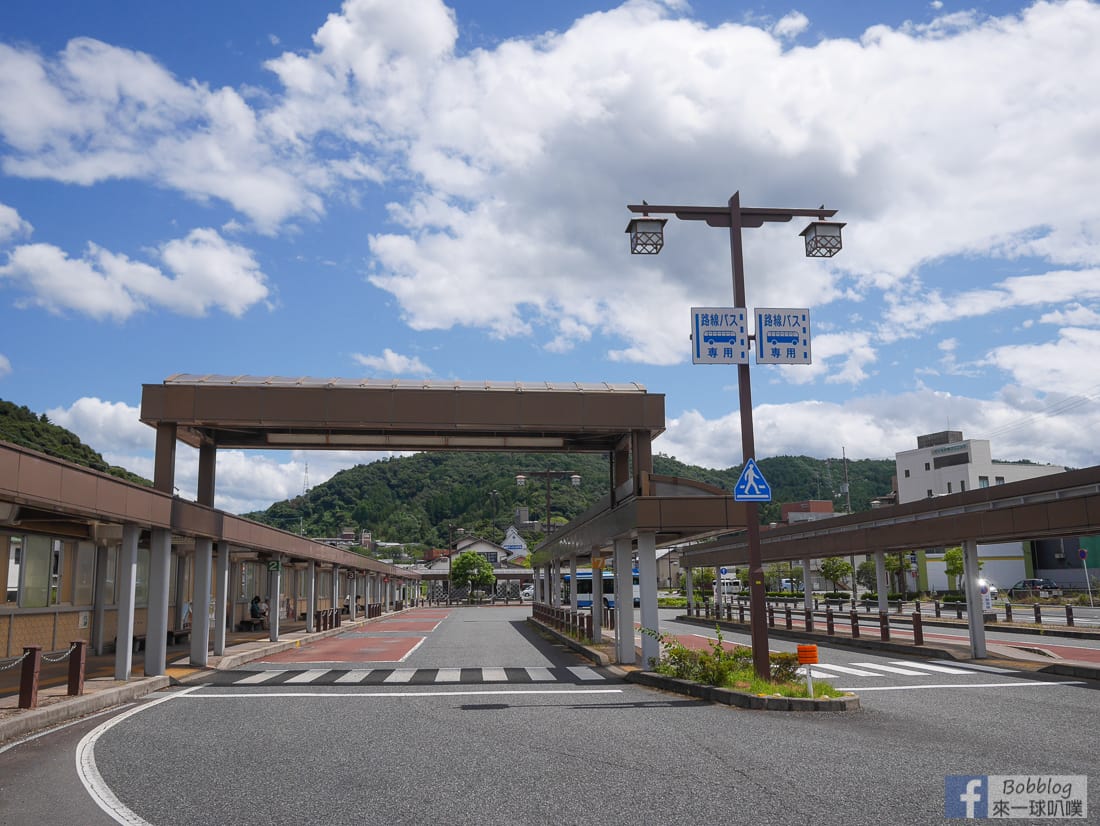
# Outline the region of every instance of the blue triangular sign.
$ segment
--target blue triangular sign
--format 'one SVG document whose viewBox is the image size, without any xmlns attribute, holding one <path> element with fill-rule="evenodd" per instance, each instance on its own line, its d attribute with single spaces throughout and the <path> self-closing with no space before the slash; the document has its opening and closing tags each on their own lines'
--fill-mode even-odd
<svg viewBox="0 0 1100 826">
<path fill-rule="evenodd" d="M 735 485 L 733 491 L 735 501 L 770 502 L 772 498 L 770 487 L 760 471 L 753 458 L 749 458 L 746 462 L 741 475 Z"/>
</svg>

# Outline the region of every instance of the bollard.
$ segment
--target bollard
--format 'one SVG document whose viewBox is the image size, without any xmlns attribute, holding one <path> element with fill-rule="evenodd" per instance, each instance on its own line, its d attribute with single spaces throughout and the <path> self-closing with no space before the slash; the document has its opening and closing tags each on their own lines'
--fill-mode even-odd
<svg viewBox="0 0 1100 826">
<path fill-rule="evenodd" d="M 1012 606 L 1010 602 L 1006 601 L 1004 605 L 1005 609 L 1006 617 L 1006 622 L 1010 623 L 1013 621 L 1012 612 Z"/>
<path fill-rule="evenodd" d="M 786 629 L 790 630 L 793 628 L 792 615 L 792 610 L 790 605 L 785 605 L 785 625 Z"/>
<path fill-rule="evenodd" d="M 767 618 L 768 626 L 774 628 L 775 626 L 775 618 L 774 605 L 770 604 L 767 607 Z"/>
<path fill-rule="evenodd" d="M 71 643 L 72 648 L 70 653 L 67 692 L 68 696 L 79 696 L 83 695 L 86 663 L 86 651 L 87 643 L 83 640 L 76 640 Z"/>
<path fill-rule="evenodd" d="M 941 617 L 941 604 L 938 599 L 933 602 L 934 608 L 934 615 L 937 619 Z"/>
<path fill-rule="evenodd" d="M 814 625 L 813 614 L 812 610 L 807 608 L 804 612 L 805 616 L 805 630 L 810 632 L 814 631 Z"/>
<path fill-rule="evenodd" d="M 880 633 L 881 641 L 889 641 L 890 637 L 889 614 L 885 611 L 880 613 L 879 617 Z"/>
<path fill-rule="evenodd" d="M 924 642 L 923 635 L 922 618 L 921 613 L 918 611 L 913 613 L 913 630 L 914 644 L 917 646 L 923 646 Z"/>
<path fill-rule="evenodd" d="M 851 635 L 854 640 L 860 637 L 859 617 L 858 612 L 853 609 L 850 613 L 851 631 Z"/>
<path fill-rule="evenodd" d="M 899 615 L 903 614 L 904 604 L 904 600 L 899 600 L 897 610 L 897 614 Z"/>
<path fill-rule="evenodd" d="M 745 622 L 745 606 L 743 602 L 738 602 L 738 620 L 741 624 Z"/>
<path fill-rule="evenodd" d="M 962 620 L 962 613 L 963 603 L 959 602 L 955 602 L 956 615 L 956 619 Z"/>
<path fill-rule="evenodd" d="M 918 613 L 921 611 L 921 607 L 920 602 L 919 600 L 915 600 L 914 605 L 914 611 Z"/>
<path fill-rule="evenodd" d="M 22 709 L 33 709 L 37 707 L 38 699 L 38 685 L 41 666 L 41 646 L 37 645 L 24 646 L 24 658 L 22 664 L 19 695 L 18 707 Z"/>
<path fill-rule="evenodd" d="M 1073 609 L 1071 605 L 1065 605 L 1066 617 L 1066 622 L 1067 626 L 1072 627 L 1074 626 L 1074 622 Z"/>
<path fill-rule="evenodd" d="M 1034 606 L 1034 619 L 1036 624 L 1042 624 L 1041 610 L 1041 606 L 1037 602 Z"/>
<path fill-rule="evenodd" d="M 826 606 L 826 632 L 828 636 L 833 636 L 835 633 L 833 608 Z"/>
</svg>

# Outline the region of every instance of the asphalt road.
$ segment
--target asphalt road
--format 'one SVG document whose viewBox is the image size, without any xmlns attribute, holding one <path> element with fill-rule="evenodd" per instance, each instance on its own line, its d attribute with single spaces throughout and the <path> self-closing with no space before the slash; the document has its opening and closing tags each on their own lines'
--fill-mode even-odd
<svg viewBox="0 0 1100 826">
<path fill-rule="evenodd" d="M 704 703 L 626 683 L 529 631 L 523 623 L 530 608 L 454 609 L 400 661 L 313 660 L 307 647 L 295 661 L 273 660 L 204 684 L 162 692 L 124 712 L 105 716 L 0 752 L 0 823 L 12 824 L 125 822 L 135 824 L 283 823 L 320 824 L 673 824 L 705 822 L 768 824 L 928 824 L 943 821 L 946 774 L 1087 774 L 1096 761 L 1090 734 L 1100 685 L 1015 673 L 944 674 L 911 666 L 916 675 L 883 670 L 902 659 L 823 649 L 822 667 L 845 666 L 875 675 L 840 674 L 861 686 L 862 711 L 849 713 L 754 712 Z M 1100 813 L 1096 779 L 1088 805 Z M 92 797 L 115 813 L 108 821 Z M 366 652 L 370 639 L 348 639 Z"/>
</svg>

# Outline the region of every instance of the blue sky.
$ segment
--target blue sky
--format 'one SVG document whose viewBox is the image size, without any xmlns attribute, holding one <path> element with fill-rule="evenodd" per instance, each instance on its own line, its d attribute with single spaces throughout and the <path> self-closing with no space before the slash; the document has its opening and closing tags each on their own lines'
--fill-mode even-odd
<svg viewBox="0 0 1100 826">
<path fill-rule="evenodd" d="M 695 222 L 670 221 L 661 256 L 628 255 L 626 203 L 723 204 L 736 189 L 747 207 L 835 207 L 845 226 L 845 250 L 833 260 L 803 258 L 799 222 L 745 231 L 748 305 L 810 308 L 813 365 L 752 367 L 757 458 L 782 454 L 890 458 L 924 433 L 949 428 L 992 441 L 993 456 L 1083 467 L 1100 462 L 1100 370 L 1100 201 L 1095 196 L 1100 129 L 1100 5 L 1089 2 L 629 2 L 337 1 L 50 3 L 12 0 L 0 6 L 0 397 L 48 414 L 114 461 L 151 477 L 152 431 L 137 421 L 142 386 L 177 373 L 527 381 L 637 382 L 666 397 L 668 428 L 654 449 L 688 462 L 721 468 L 741 462 L 735 370 L 690 364 L 689 307 L 732 305 L 728 236 Z M 226 453 L 219 454 L 218 505 L 240 512 L 300 493 L 308 464 L 311 485 L 373 454 Z M 196 458 L 181 449 L 179 488 L 193 494 Z"/>
</svg>

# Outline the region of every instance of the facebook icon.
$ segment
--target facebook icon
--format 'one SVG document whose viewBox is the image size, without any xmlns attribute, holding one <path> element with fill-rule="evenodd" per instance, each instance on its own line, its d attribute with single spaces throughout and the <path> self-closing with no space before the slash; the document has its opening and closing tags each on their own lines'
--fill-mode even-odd
<svg viewBox="0 0 1100 826">
<path fill-rule="evenodd" d="M 949 775 L 945 777 L 945 818 L 988 818 L 988 777 L 984 776 Z"/>
</svg>

